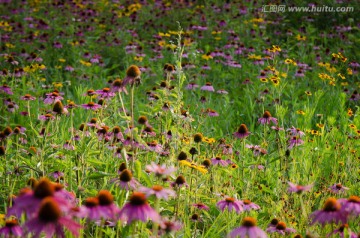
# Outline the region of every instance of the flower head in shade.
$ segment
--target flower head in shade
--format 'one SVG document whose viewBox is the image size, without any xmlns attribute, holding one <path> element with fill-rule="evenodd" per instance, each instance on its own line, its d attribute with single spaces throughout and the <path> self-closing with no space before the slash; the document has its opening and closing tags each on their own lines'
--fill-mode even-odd
<svg viewBox="0 0 360 238">
<path fill-rule="evenodd" d="M 7 237 L 11 238 L 12 237 L 22 237 L 23 233 L 22 229 L 19 224 L 17 220 L 15 219 L 10 219 L 5 221 L 5 226 L 1 228 L 0 229 L 0 236 L 3 237 L 7 238 Z"/>
<path fill-rule="evenodd" d="M 215 90 L 211 83 L 209 82 L 208 81 L 205 85 L 200 88 L 200 90 L 214 92 Z"/>
<path fill-rule="evenodd" d="M 176 187 L 180 188 L 185 186 L 186 187 L 190 186 L 187 184 L 185 179 L 184 176 L 180 175 L 176 178 L 176 180 L 170 184 L 172 187 Z"/>
<path fill-rule="evenodd" d="M 240 213 L 244 210 L 243 207 L 243 202 L 234 198 L 230 197 L 226 197 L 225 199 L 220 201 L 216 204 L 218 208 L 222 211 L 223 211 L 226 209 L 227 209 L 231 212 L 233 209 L 236 213 Z"/>
<path fill-rule="evenodd" d="M 256 226 L 256 221 L 254 218 L 250 217 L 245 217 L 242 221 L 242 223 L 240 227 L 236 228 L 229 233 L 228 236 L 230 238 L 234 238 L 238 237 L 243 238 L 267 238 L 267 234 L 260 228 Z"/>
<path fill-rule="evenodd" d="M 124 86 L 130 84 L 132 87 L 134 84 L 139 85 L 141 81 L 140 75 L 141 77 L 141 71 L 138 66 L 134 65 L 132 65 L 127 69 L 126 73 L 126 77 L 123 80 L 123 84 Z"/>
<path fill-rule="evenodd" d="M 275 125 L 279 123 L 278 122 L 276 118 L 272 117 L 272 116 L 269 111 L 265 111 L 262 117 L 258 119 L 258 122 L 262 124 L 270 124 L 270 122 L 273 122 Z"/>
<path fill-rule="evenodd" d="M 295 233 L 296 231 L 296 230 L 292 228 L 288 228 L 285 223 L 286 222 L 279 221 L 276 225 L 272 226 L 270 226 L 265 230 L 270 233 L 274 233 L 274 232 L 278 233 L 282 235 L 285 235 L 291 233 Z"/>
<path fill-rule="evenodd" d="M 309 191 L 313 186 L 313 184 L 309 185 L 301 186 L 303 185 L 297 185 L 290 182 L 288 182 L 289 185 L 288 192 L 294 193 L 298 193 L 299 194 L 305 191 Z"/>
<path fill-rule="evenodd" d="M 160 222 L 161 217 L 160 216 L 148 203 L 145 194 L 140 192 L 133 192 L 133 193 L 130 197 L 129 202 L 125 204 L 118 214 L 120 220 L 126 221 L 128 224 L 132 222 L 133 221 L 139 220 L 145 222 L 148 220 L 152 220 L 154 222 Z"/>
<path fill-rule="evenodd" d="M 340 183 L 336 183 L 334 184 L 329 188 L 331 192 L 336 194 L 341 193 L 345 193 L 348 189 L 349 191 L 349 188 L 344 186 Z"/>
<path fill-rule="evenodd" d="M 236 137 L 240 139 L 245 138 L 250 135 L 250 131 L 249 133 L 247 126 L 245 124 L 241 124 L 237 131 L 233 134 Z"/>
<path fill-rule="evenodd" d="M 123 189 L 127 190 L 136 189 L 140 184 L 133 176 L 130 170 L 126 169 L 125 169 L 121 171 L 118 178 L 111 179 L 110 182 L 115 184 Z"/>
<path fill-rule="evenodd" d="M 316 223 L 320 223 L 323 226 L 328 223 L 346 223 L 347 219 L 347 213 L 344 213 L 341 209 L 341 204 L 334 198 L 328 198 L 325 203 L 322 210 L 318 210 L 314 212 L 309 216 L 312 220 L 312 221 L 311 225 Z"/>
<path fill-rule="evenodd" d="M 169 197 L 174 197 L 176 194 L 174 190 L 168 189 L 165 188 L 159 185 L 155 185 L 150 188 L 144 187 L 140 187 L 138 191 L 141 192 L 142 192 L 148 197 L 152 195 L 154 195 L 157 199 L 161 199 L 168 200 Z"/>
<path fill-rule="evenodd" d="M 24 225 L 29 233 L 33 233 L 33 237 L 38 238 L 43 231 L 47 237 L 55 237 L 53 236 L 65 237 L 64 228 L 67 228 L 74 236 L 78 236 L 81 225 L 72 220 L 70 217 L 63 216 L 60 208 L 57 202 L 51 197 L 47 197 L 42 200 L 41 204 L 36 216 L 28 220 Z"/>
<path fill-rule="evenodd" d="M 161 165 L 156 164 L 155 162 L 151 162 L 151 164 L 146 166 L 146 171 L 150 173 L 154 173 L 156 176 L 160 177 L 164 177 L 174 174 L 172 173 L 176 171 L 176 168 L 173 166 L 168 167 L 167 168 L 165 164 Z"/>
<path fill-rule="evenodd" d="M 348 199 L 342 198 L 338 200 L 341 205 L 341 210 L 343 210 L 345 212 L 355 216 L 359 216 L 360 214 L 360 197 L 356 196 L 352 195 L 354 196 L 350 196 Z"/>
<path fill-rule="evenodd" d="M 123 86 L 123 81 L 121 79 L 117 79 L 113 81 L 111 86 L 111 90 L 112 92 L 116 92 L 120 93 L 121 92 L 125 92 L 125 94 L 129 94 L 128 93 L 124 85 Z"/>
<path fill-rule="evenodd" d="M 102 107 L 100 106 L 102 105 L 92 102 L 90 102 L 86 104 L 82 104 L 82 107 L 89 110 L 96 110 Z"/>
<path fill-rule="evenodd" d="M 242 199 L 243 206 L 242 204 L 244 211 L 256 210 L 259 210 L 260 208 L 260 206 L 254 203 L 251 200 L 245 199 L 243 201 Z"/>
<path fill-rule="evenodd" d="M 358 238 L 359 236 L 355 233 L 350 230 L 348 224 L 341 224 L 338 229 L 336 229 L 328 234 L 327 233 L 327 237 L 337 237 L 336 235 L 338 234 L 340 238 Z M 345 232 L 347 229 L 347 235 Z"/>
<path fill-rule="evenodd" d="M 218 156 L 216 157 L 211 159 L 212 164 L 215 165 L 219 165 L 224 167 L 229 165 L 230 164 L 229 161 L 225 160 L 222 160 L 220 156 L 219 158 Z"/>
</svg>

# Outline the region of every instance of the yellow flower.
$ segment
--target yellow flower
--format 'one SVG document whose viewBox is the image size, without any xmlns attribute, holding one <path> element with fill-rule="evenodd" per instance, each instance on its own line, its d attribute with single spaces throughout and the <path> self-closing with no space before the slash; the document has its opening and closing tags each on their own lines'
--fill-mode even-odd
<svg viewBox="0 0 360 238">
<path fill-rule="evenodd" d="M 209 59 L 213 59 L 213 57 L 209 54 L 204 54 L 203 56 L 202 54 L 202 59 L 209 60 Z"/>
<path fill-rule="evenodd" d="M 259 55 L 252 54 L 248 55 L 248 59 L 260 60 L 263 58 Z"/>
<path fill-rule="evenodd" d="M 348 82 L 341 82 L 341 86 L 348 86 Z"/>
<path fill-rule="evenodd" d="M 301 115 L 305 115 L 306 113 L 302 110 L 297 110 L 296 113 Z"/>
<path fill-rule="evenodd" d="M 169 37 L 172 36 L 168 33 L 165 33 L 159 32 L 158 35 L 162 37 Z"/>
<path fill-rule="evenodd" d="M 309 91 L 305 91 L 305 93 L 307 96 L 311 96 L 313 94 Z"/>
<path fill-rule="evenodd" d="M 143 61 L 143 57 L 139 56 L 135 56 L 134 59 L 136 61 L 142 62 Z"/>
<path fill-rule="evenodd" d="M 63 84 L 60 82 L 54 82 L 52 83 L 55 88 L 59 88 L 63 87 Z"/>
<path fill-rule="evenodd" d="M 10 43 L 5 43 L 5 46 L 8 48 L 15 48 L 15 45 L 14 45 Z"/>
<path fill-rule="evenodd" d="M 5 214 L 0 214 L 0 224 L 2 227 L 5 223 L 5 218 L 6 218 Z"/>
<path fill-rule="evenodd" d="M 190 168 L 192 168 L 204 174 L 208 172 L 207 169 L 206 169 L 202 166 L 196 165 L 195 163 L 191 163 L 191 162 L 185 160 L 181 160 L 180 162 L 179 160 L 180 165 L 186 166 Z"/>
<path fill-rule="evenodd" d="M 317 64 L 321 67 L 325 67 L 326 66 L 324 62 L 320 62 Z"/>
<path fill-rule="evenodd" d="M 92 65 L 91 62 L 83 61 L 85 60 L 80 60 L 80 63 L 85 66 L 90 67 Z"/>
<path fill-rule="evenodd" d="M 215 139 L 213 138 L 203 137 L 203 142 L 210 144 L 214 143 L 215 141 Z"/>
<path fill-rule="evenodd" d="M 268 82 L 268 79 L 266 78 L 260 78 L 260 81 L 264 83 Z"/>
<path fill-rule="evenodd" d="M 66 60 L 62 58 L 61 58 L 59 59 L 58 60 L 58 61 L 63 63 L 67 61 Z"/>
<path fill-rule="evenodd" d="M 299 33 L 296 37 L 297 40 L 300 41 L 305 41 L 306 40 L 306 36 L 301 36 Z"/>
<path fill-rule="evenodd" d="M 324 128 L 324 124 L 317 123 L 316 126 L 319 128 Z"/>
<path fill-rule="evenodd" d="M 351 68 L 347 68 L 347 73 L 348 75 L 352 75 L 353 73 L 352 69 Z"/>
<path fill-rule="evenodd" d="M 353 124 L 350 124 L 349 127 L 354 130 L 358 129 L 357 128 L 357 126 Z"/>
<path fill-rule="evenodd" d="M 339 76 L 342 80 L 346 79 L 346 78 L 343 74 L 340 73 L 336 76 Z"/>
</svg>

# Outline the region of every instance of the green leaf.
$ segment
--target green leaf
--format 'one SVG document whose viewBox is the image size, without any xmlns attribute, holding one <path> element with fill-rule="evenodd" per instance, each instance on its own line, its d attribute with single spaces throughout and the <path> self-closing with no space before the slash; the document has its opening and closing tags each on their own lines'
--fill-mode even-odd
<svg viewBox="0 0 360 238">
<path fill-rule="evenodd" d="M 106 176 L 110 176 L 112 175 L 104 172 L 95 172 L 90 175 L 88 176 L 87 177 L 86 179 L 98 179 L 102 178 Z"/>
</svg>

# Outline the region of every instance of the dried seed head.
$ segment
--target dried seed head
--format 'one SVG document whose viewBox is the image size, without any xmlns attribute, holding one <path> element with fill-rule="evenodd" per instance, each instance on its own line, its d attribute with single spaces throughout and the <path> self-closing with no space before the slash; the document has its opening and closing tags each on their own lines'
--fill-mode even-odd
<svg viewBox="0 0 360 238">
<path fill-rule="evenodd" d="M 64 113 L 64 107 L 61 101 L 56 101 L 53 107 L 53 111 L 57 114 L 61 114 Z"/>
</svg>

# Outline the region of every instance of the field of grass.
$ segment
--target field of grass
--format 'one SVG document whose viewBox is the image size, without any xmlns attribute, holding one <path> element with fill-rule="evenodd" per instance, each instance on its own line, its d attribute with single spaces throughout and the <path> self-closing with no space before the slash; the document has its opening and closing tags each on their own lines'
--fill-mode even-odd
<svg viewBox="0 0 360 238">
<path fill-rule="evenodd" d="M 360 4 L 355 1 L 323 1 L 316 5 L 353 10 L 328 12 L 290 12 L 288 7 L 311 7 L 315 5 L 296 1 L 289 3 L 269 3 L 265 1 L 104 1 L 57 1 L 37 0 L 21 1 L 1 0 L 0 5 L 0 176 L 0 237 L 296 237 L 360 237 L 360 142 L 360 79 Z M 280 5 L 286 6 L 285 11 L 269 11 Z"/>
</svg>

